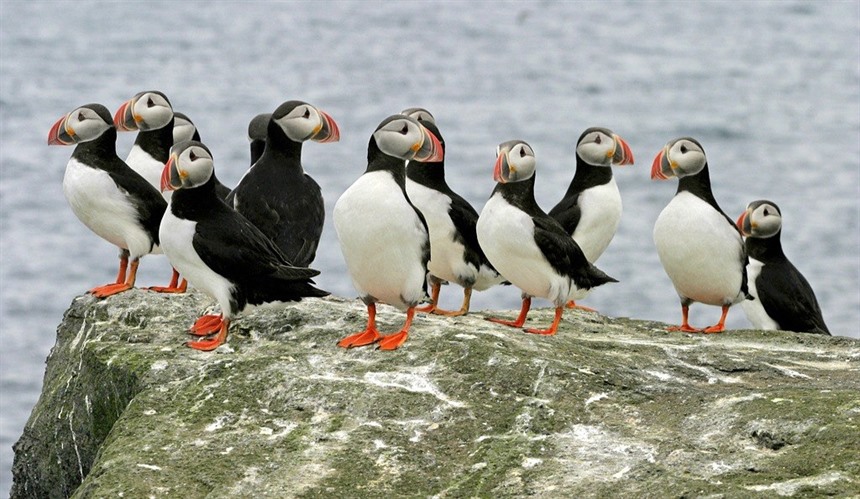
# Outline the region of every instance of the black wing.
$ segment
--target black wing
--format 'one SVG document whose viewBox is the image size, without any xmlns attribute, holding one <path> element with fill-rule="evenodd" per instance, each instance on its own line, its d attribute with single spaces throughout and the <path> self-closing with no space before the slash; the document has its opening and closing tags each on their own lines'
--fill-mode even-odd
<svg viewBox="0 0 860 499">
<path fill-rule="evenodd" d="M 580 192 L 566 197 L 560 201 L 557 205 L 550 210 L 548 214 L 550 216 L 560 223 L 569 236 L 573 234 L 581 218 L 582 211 L 578 203 Z"/>
<path fill-rule="evenodd" d="M 118 156 L 112 168 L 106 170 L 110 177 L 132 202 L 136 209 L 140 223 L 151 236 L 155 244 L 159 244 L 159 227 L 165 211 L 167 207 L 167 203 L 159 191 L 140 175 L 125 164 Z"/>
<path fill-rule="evenodd" d="M 761 273 L 756 280 L 756 285 L 761 303 L 768 315 L 776 321 L 782 330 L 823 334 L 831 334 L 824 322 L 821 310 L 813 291 L 807 280 L 791 263 L 787 262 L 780 264 L 765 264 L 762 268 Z"/>
<path fill-rule="evenodd" d="M 534 237 L 538 246 L 553 268 L 561 274 L 571 277 L 579 288 L 588 289 L 610 282 L 618 282 L 615 279 L 605 274 L 587 260 L 577 243 L 566 233 L 559 223 L 549 217 L 534 217 L 535 228 Z"/>
</svg>

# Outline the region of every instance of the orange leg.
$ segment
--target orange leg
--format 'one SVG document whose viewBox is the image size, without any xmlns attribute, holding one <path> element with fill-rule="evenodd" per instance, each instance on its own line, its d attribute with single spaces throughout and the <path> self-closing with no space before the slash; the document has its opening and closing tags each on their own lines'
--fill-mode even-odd
<svg viewBox="0 0 860 499">
<path fill-rule="evenodd" d="M 207 336 L 218 331 L 223 321 L 223 314 L 217 315 L 213 314 L 201 316 L 191 327 L 189 333 L 195 336 Z"/>
<path fill-rule="evenodd" d="M 431 290 L 431 302 L 429 305 L 417 308 L 416 311 L 424 313 L 436 313 L 438 300 L 442 283 L 438 280 L 434 280 Z"/>
<path fill-rule="evenodd" d="M 722 333 L 725 329 L 725 322 L 730 305 L 723 305 L 721 317 L 719 321 L 716 325 L 706 328 L 701 332 L 706 333 Z"/>
<path fill-rule="evenodd" d="M 382 337 L 379 343 L 379 350 L 394 350 L 401 346 L 406 340 L 408 336 L 408 332 L 414 317 L 415 307 L 410 307 L 407 311 L 407 315 L 405 323 L 402 329 L 396 333 Z"/>
<path fill-rule="evenodd" d="M 693 327 L 689 325 L 688 321 L 688 317 L 689 307 L 686 305 L 682 305 L 682 324 L 679 326 L 671 326 L 667 328 L 667 331 L 671 331 L 692 332 L 690 333 L 698 332 L 702 332 L 702 330 Z"/>
<path fill-rule="evenodd" d="M 543 330 L 531 328 L 525 329 L 526 332 L 534 334 L 547 335 L 555 335 L 557 331 L 563 313 L 564 307 L 556 307 L 554 321 L 548 329 Z"/>
<path fill-rule="evenodd" d="M 510 321 L 497 318 L 487 318 L 486 320 L 497 323 L 513 327 L 522 327 L 525 322 L 531 303 L 531 298 L 527 296 L 523 298 L 522 305 L 520 313 L 518 317 L 515 321 Z"/>
<path fill-rule="evenodd" d="M 365 330 L 342 339 L 338 344 L 339 347 L 347 348 L 367 345 L 372 344 L 380 340 L 381 336 L 376 327 L 375 321 L 376 307 L 374 303 L 367 305 L 368 317 L 367 326 Z"/>
<path fill-rule="evenodd" d="M 183 278 L 180 284 L 179 281 L 179 272 L 174 268 L 171 279 L 167 286 L 155 286 L 147 288 L 148 289 L 155 292 L 166 293 L 184 293 L 187 289 L 187 281 Z"/>
<path fill-rule="evenodd" d="M 125 282 L 126 278 L 126 272 L 128 265 L 128 260 L 129 254 L 127 250 L 122 250 L 120 257 L 120 263 L 117 277 L 115 283 L 118 284 Z"/>
<path fill-rule="evenodd" d="M 89 292 L 98 298 L 104 298 L 133 288 L 136 278 L 136 274 L 139 263 L 139 259 L 135 258 L 131 262 L 129 267 L 130 271 L 125 282 L 118 282 L 113 284 L 109 284 L 91 289 Z M 118 277 L 124 274 L 124 271 L 120 271 Z M 122 257 L 121 259 L 121 266 L 122 264 Z"/>
<path fill-rule="evenodd" d="M 210 351 L 215 349 L 226 342 L 230 321 L 230 319 L 225 318 L 220 322 L 220 327 L 215 335 L 211 337 L 197 341 L 192 341 L 186 342 L 186 346 L 201 351 Z"/>
<path fill-rule="evenodd" d="M 590 307 L 579 305 L 576 304 L 574 300 L 569 300 L 566 305 L 567 308 L 573 309 L 577 309 L 589 312 L 597 312 L 597 310 Z"/>
</svg>

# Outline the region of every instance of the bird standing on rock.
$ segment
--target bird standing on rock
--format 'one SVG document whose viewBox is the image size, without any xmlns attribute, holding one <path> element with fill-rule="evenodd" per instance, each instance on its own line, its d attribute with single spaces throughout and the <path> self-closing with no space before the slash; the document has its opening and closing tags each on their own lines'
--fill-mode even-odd
<svg viewBox="0 0 860 499">
<path fill-rule="evenodd" d="M 753 299 L 742 302 L 742 307 L 748 319 L 756 329 L 782 330 L 830 335 L 822 315 L 821 309 L 811 286 L 802 274 L 786 257 L 781 244 L 782 216 L 779 208 L 773 201 L 759 200 L 750 203 L 737 220 L 737 224 L 745 238 L 745 246 L 749 259 L 746 269 L 750 295 Z"/>
<path fill-rule="evenodd" d="M 547 298 L 555 305 L 555 318 L 548 329 L 528 328 L 526 332 L 545 335 L 556 334 L 568 298 L 574 289 L 589 289 L 610 282 L 617 282 L 589 262 L 580 248 L 557 221 L 541 210 L 534 198 L 534 184 L 536 161 L 533 149 L 525 141 L 513 140 L 498 145 L 493 177 L 497 184 L 479 217 L 477 224 L 478 240 L 489 260 L 504 278 L 523 291 L 522 309 L 516 320 L 488 319 L 495 322 L 514 327 L 523 327 L 531 304 L 531 297 Z"/>
<path fill-rule="evenodd" d="M 428 266 L 431 289 L 431 304 L 419 311 L 448 316 L 459 316 L 469 312 L 472 290 L 481 291 L 504 281 L 485 256 L 478 242 L 476 228 L 478 213 L 467 201 L 452 190 L 446 182 L 444 161 L 432 162 L 420 162 L 410 161 L 406 171 L 406 191 L 410 200 L 425 218 L 429 232 L 431 253 Z M 459 310 L 447 311 L 437 307 L 442 281 L 454 282 L 464 288 L 463 302 Z M 410 108 L 401 113 L 407 116 L 413 117 L 439 139 L 444 152 L 445 144 L 432 115 L 424 108 Z"/>
<path fill-rule="evenodd" d="M 747 258 L 740 232 L 733 221 L 721 210 L 711 190 L 707 157 L 700 143 L 689 136 L 671 140 L 657 155 L 652 163 L 651 178 L 659 180 L 677 177 L 679 182 L 676 194 L 659 215 L 654 226 L 653 237 L 660 260 L 680 298 L 682 310 L 682 325 L 670 327 L 670 331 L 716 333 L 724 331 L 726 317 L 730 307 L 748 297 L 746 271 Z M 722 307 L 722 313 L 718 324 L 702 329 L 694 328 L 688 322 L 689 305 L 698 302 Z"/>
<path fill-rule="evenodd" d="M 308 266 L 314 259 L 323 227 L 325 208 L 320 187 L 304 170 L 301 159 L 302 145 L 307 140 L 324 143 L 339 141 L 340 134 L 336 122 L 327 114 L 316 107 L 302 101 L 292 100 L 281 104 L 272 114 L 268 122 L 265 147 L 261 156 L 239 182 L 230 196 L 234 208 L 255 225 L 280 248 L 296 266 Z"/>
<path fill-rule="evenodd" d="M 215 299 L 221 308 L 221 314 L 203 316 L 191 327 L 191 335 L 208 337 L 202 340 L 189 342 L 188 347 L 206 351 L 215 349 L 226 341 L 231 320 L 247 306 L 279 301 L 298 301 L 305 297 L 321 297 L 329 294 L 314 287 L 311 277 L 319 274 L 317 270 L 293 265 L 276 245 L 244 217 L 229 207 L 217 196 L 212 175 L 214 164 L 210 151 L 201 142 L 190 141 L 175 145 L 163 170 L 161 182 L 162 188 L 176 191 L 161 222 L 159 231 L 163 250 L 173 265 L 196 287 Z"/>
<path fill-rule="evenodd" d="M 120 248 L 120 263 L 116 282 L 91 289 L 90 293 L 101 299 L 134 287 L 139 260 L 143 256 L 159 249 L 158 227 L 166 208 L 166 202 L 156 189 L 118 157 L 116 150 L 117 133 L 109 110 L 101 104 L 88 104 L 72 111 L 58 120 L 48 134 L 48 145 L 70 145 L 77 144 L 67 164 L 63 181 L 63 192 L 73 211 L 80 221 L 96 234 Z"/>
<path fill-rule="evenodd" d="M 379 349 L 394 350 L 406 341 L 416 307 L 426 296 L 427 262 L 430 256 L 429 237 L 425 220 L 408 198 L 405 187 L 406 161 L 431 162 L 441 161 L 444 155 L 441 143 L 430 131 L 415 119 L 400 114 L 389 117 L 382 121 L 370 138 L 367 154 L 367 169 L 339 198 L 334 208 L 333 218 L 338 239 L 352 281 L 368 311 L 368 321 L 365 330 L 342 339 L 337 345 L 345 348 L 369 345 L 379 342 Z M 376 328 L 376 302 L 387 303 L 407 312 L 406 321 L 401 331 L 383 337 Z"/>
<path fill-rule="evenodd" d="M 632 152 L 626 141 L 609 129 L 597 127 L 593 127 L 585 130 L 578 139 L 575 150 L 576 171 L 563 199 L 547 213 L 559 222 L 580 247 L 589 262 L 595 263 L 606 249 L 613 238 L 619 226 L 622 212 L 622 201 L 611 167 L 615 165 L 621 166 L 633 164 L 634 160 Z M 573 293 L 573 298 L 568 303 L 568 307 L 594 310 L 576 304 L 575 300 L 583 299 L 588 294 L 587 290 L 576 289 Z"/>
<path fill-rule="evenodd" d="M 173 144 L 174 122 L 174 113 L 171 103 L 164 93 L 157 91 L 142 91 L 118 107 L 113 120 L 117 130 L 121 132 L 139 131 L 126 160 L 127 164 L 147 180 L 156 190 L 160 190 L 160 178 L 163 167 L 167 161 L 170 149 Z M 168 285 L 148 288 L 153 291 L 172 293 L 184 293 L 188 287 L 185 279 L 179 280 L 179 274 L 174 268 Z M 170 201 L 170 193 L 161 193 L 166 201 Z"/>
</svg>

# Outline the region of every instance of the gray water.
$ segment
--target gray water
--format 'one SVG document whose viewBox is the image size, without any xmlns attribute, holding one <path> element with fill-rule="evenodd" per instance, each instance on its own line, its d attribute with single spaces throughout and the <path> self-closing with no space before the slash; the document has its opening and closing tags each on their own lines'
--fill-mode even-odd
<svg viewBox="0 0 860 499">
<path fill-rule="evenodd" d="M 785 251 L 813 285 L 833 334 L 859 337 L 860 305 L 860 5 L 857 1 L 781 2 L 320 2 L 246 3 L 220 2 L 24 2 L 4 0 L 0 4 L 0 238 L 0 319 L 2 339 L 0 370 L 0 487 L 6 494 L 11 484 L 12 449 L 40 392 L 45 362 L 63 312 L 76 295 L 116 277 L 117 251 L 78 222 L 64 200 L 60 183 L 72 148 L 46 146 L 47 131 L 56 120 L 79 105 L 98 101 L 113 110 L 140 90 L 160 89 L 195 122 L 214 155 L 220 180 L 234 186 L 248 165 L 246 125 L 255 114 L 272 111 L 284 100 L 301 99 L 319 106 L 337 119 L 343 138 L 336 144 L 306 144 L 304 167 L 322 186 L 328 208 L 326 229 L 314 267 L 322 271 L 317 283 L 338 296 L 354 296 L 331 224 L 331 210 L 338 196 L 364 171 L 368 137 L 382 119 L 406 107 L 421 106 L 433 111 L 447 143 L 448 183 L 480 210 L 493 187 L 492 172 L 496 144 L 514 138 L 526 139 L 537 151 L 537 201 L 547 210 L 560 199 L 573 173 L 575 141 L 586 126 L 607 126 L 630 142 L 637 165 L 615 171 L 625 210 L 619 232 L 597 266 L 622 281 L 596 290 L 583 302 L 606 315 L 679 322 L 678 298 L 658 261 L 651 237 L 654 220 L 675 192 L 676 182 L 651 182 L 649 172 L 653 156 L 672 138 L 687 134 L 700 140 L 708 154 L 715 197 L 730 217 L 737 217 L 749 201 L 767 197 L 782 207 Z M 475 294 L 472 309 L 518 309 L 519 293 L 512 287 Z M 171 271 L 163 255 L 143 259 L 139 285 L 165 284 Z M 704 326 L 717 322 L 719 308 L 693 305 L 690 322 Z M 740 307 L 729 312 L 728 328 L 749 327 Z M 459 305 L 460 289 L 443 289 L 442 306 Z M 122 134 L 117 148 L 125 158 L 135 134 Z"/>
</svg>

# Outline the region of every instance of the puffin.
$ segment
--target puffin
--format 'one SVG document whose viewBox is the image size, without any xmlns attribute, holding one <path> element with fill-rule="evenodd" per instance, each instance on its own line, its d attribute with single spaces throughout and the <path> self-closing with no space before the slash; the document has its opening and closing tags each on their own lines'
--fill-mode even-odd
<svg viewBox="0 0 860 499">
<path fill-rule="evenodd" d="M 669 327 L 668 331 L 719 333 L 725 330 L 725 320 L 731 306 L 749 297 L 745 268 L 748 261 L 741 234 L 735 223 L 720 208 L 712 192 L 707 158 L 701 144 L 693 138 L 681 137 L 671 141 L 656 155 L 651 167 L 651 179 L 664 180 L 673 177 L 679 178 L 676 194 L 659 215 L 654 226 L 653 237 L 659 258 L 680 299 L 682 314 L 682 325 Z M 722 314 L 717 324 L 703 329 L 692 327 L 688 321 L 689 306 L 695 302 L 722 307 Z"/>
<path fill-rule="evenodd" d="M 109 110 L 103 105 L 94 103 L 78 107 L 59 119 L 51 128 L 48 135 L 48 145 L 77 145 L 67 164 L 63 180 L 63 192 L 72 210 L 80 221 L 96 234 L 119 248 L 119 270 L 115 282 L 93 288 L 89 292 L 100 299 L 134 288 L 140 257 L 158 250 L 159 239 L 158 228 L 167 204 L 159 192 L 120 158 L 116 152 L 117 133 Z"/>
<path fill-rule="evenodd" d="M 587 128 L 580 136 L 575 146 L 576 168 L 575 173 L 567 190 L 563 197 L 547 214 L 559 222 L 580 247 L 589 262 L 595 263 L 607 248 L 616 233 L 622 215 L 622 201 L 611 167 L 616 166 L 632 165 L 634 161 L 632 152 L 626 141 L 609 129 L 600 127 Z M 589 292 L 577 289 L 568 303 L 567 307 L 595 311 L 588 307 L 577 305 L 575 300 L 584 298 Z"/>
<path fill-rule="evenodd" d="M 174 111 L 173 140 L 173 144 L 177 144 L 189 140 L 201 141 L 199 131 L 194 123 L 183 113 Z M 216 188 L 216 192 L 221 199 L 225 199 L 231 191 L 230 188 L 221 183 L 213 170 L 213 177 Z"/>
<path fill-rule="evenodd" d="M 206 352 L 216 349 L 226 341 L 231 320 L 248 306 L 278 301 L 283 302 L 298 301 L 307 297 L 322 297 L 330 294 L 315 287 L 311 278 L 319 274 L 317 270 L 294 265 L 273 242 L 243 216 L 225 204 L 217 195 L 213 176 L 214 162 L 208 147 L 197 141 L 187 141 L 173 146 L 160 180 L 162 189 L 175 191 L 159 226 L 162 249 L 172 264 L 196 287 L 217 301 L 221 309 L 221 315 L 203 315 L 191 328 L 191 334 L 206 338 L 188 342 L 186 346 Z"/>
<path fill-rule="evenodd" d="M 444 161 L 433 162 L 408 162 L 406 173 L 406 192 L 411 202 L 423 215 L 427 224 L 430 240 L 429 280 L 431 285 L 431 301 L 429 306 L 417 309 L 418 311 L 447 316 L 461 316 L 469 312 L 472 290 L 482 291 L 505 281 L 494 268 L 478 244 L 476 229 L 478 213 L 466 200 L 451 189 L 445 179 Z M 461 309 L 453 311 L 443 310 L 437 306 L 442 282 L 454 282 L 465 289 Z M 400 113 L 414 118 L 438 138 L 444 154 L 445 143 L 432 114 L 424 108 L 409 108 Z"/>
<path fill-rule="evenodd" d="M 590 263 L 576 241 L 571 238 L 562 226 L 539 207 L 534 197 L 534 184 L 536 160 L 533 148 L 523 140 L 511 140 L 498 145 L 493 177 L 497 184 L 479 216 L 476 227 L 479 242 L 489 260 L 505 279 L 522 290 L 523 299 L 520 314 L 515 321 L 492 318 L 487 320 L 513 327 L 523 327 L 529 310 L 532 296 L 550 300 L 555 306 L 554 320 L 548 329 L 526 328 L 525 332 L 543 335 L 556 335 L 569 296 L 574 288 L 587 290 L 616 280 Z"/>
<path fill-rule="evenodd" d="M 444 153 L 439 139 L 415 119 L 401 114 L 386 117 L 372 133 L 367 150 L 367 169 L 337 200 L 333 213 L 334 225 L 341 250 L 352 282 L 368 312 L 367 326 L 364 330 L 342 339 L 337 345 L 346 348 L 370 345 L 378 342 L 381 350 L 395 350 L 406 341 L 417 305 L 427 298 L 427 263 L 430 257 L 430 241 L 425 219 L 411 202 L 406 191 L 406 161 L 427 162 L 443 161 Z M 375 325 L 376 307 L 377 302 L 386 303 L 406 312 L 406 322 L 398 332 L 382 336 Z"/>
<path fill-rule="evenodd" d="M 749 261 L 746 270 L 751 299 L 741 303 L 746 316 L 755 328 L 769 330 L 783 330 L 827 335 L 831 334 L 823 319 L 821 309 L 811 286 L 801 273 L 786 257 L 780 241 L 782 224 L 781 212 L 776 203 L 768 200 L 758 200 L 750 203 L 737 220 L 737 225 L 745 238 L 745 246 Z"/>
<path fill-rule="evenodd" d="M 314 259 L 323 228 L 325 209 L 321 189 L 315 180 L 305 172 L 301 160 L 302 144 L 307 140 L 324 143 L 339 141 L 339 128 L 333 118 L 316 107 L 298 100 L 291 100 L 280 105 L 273 113 L 267 124 L 265 148 L 261 156 L 239 182 L 232 193 L 233 207 L 259 228 L 264 234 L 275 242 L 296 266 L 308 266 Z"/>
<path fill-rule="evenodd" d="M 171 104 L 165 94 L 159 91 L 144 91 L 138 93 L 119 107 L 114 116 L 114 124 L 119 132 L 139 131 L 125 162 L 148 181 L 155 189 L 160 189 L 160 176 L 169 154 L 170 149 L 173 144 L 174 112 Z M 171 192 L 162 193 L 166 200 L 170 199 Z"/>
</svg>

